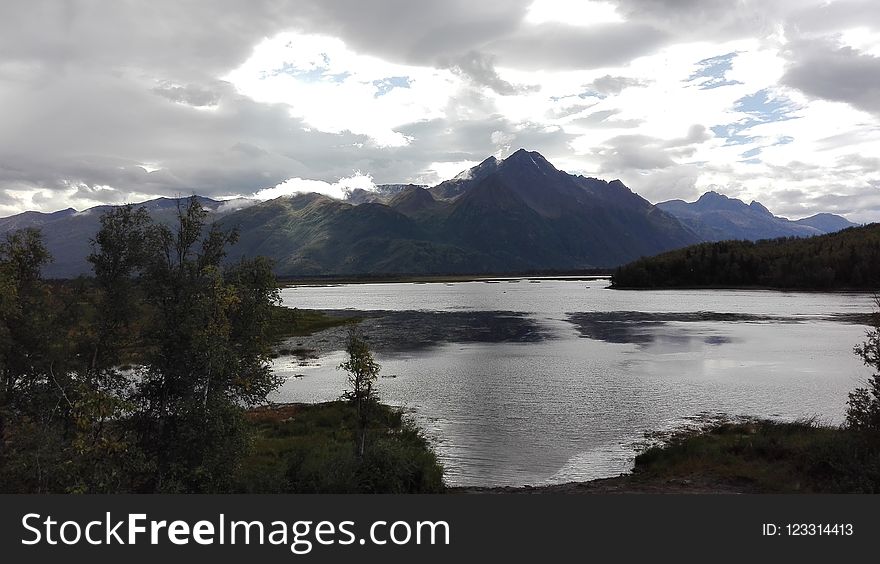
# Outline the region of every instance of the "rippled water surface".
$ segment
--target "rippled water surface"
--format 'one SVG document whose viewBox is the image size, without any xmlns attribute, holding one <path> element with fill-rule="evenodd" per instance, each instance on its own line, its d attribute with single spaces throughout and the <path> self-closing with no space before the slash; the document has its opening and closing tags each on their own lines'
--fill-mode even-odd
<svg viewBox="0 0 880 564">
<path fill-rule="evenodd" d="M 607 280 L 514 279 L 488 282 L 372 284 L 291 287 L 281 291 L 285 306 L 313 309 L 355 310 L 365 317 L 364 329 L 382 366 L 379 388 L 383 401 L 408 408 L 435 445 L 445 467 L 448 483 L 460 485 L 516 485 L 553 483 L 617 475 L 631 468 L 634 446 L 646 431 L 669 429 L 702 412 L 787 418 L 817 416 L 828 423 L 842 422 L 848 392 L 871 374 L 851 352 L 866 332 L 859 315 L 872 311 L 872 297 L 862 294 L 787 293 L 764 291 L 622 291 L 606 289 Z M 318 359 L 278 358 L 274 367 L 288 379 L 273 401 L 316 402 L 336 399 L 345 387 L 345 375 L 339 372 L 341 332 L 291 340 L 291 345 L 317 349 Z"/>
</svg>

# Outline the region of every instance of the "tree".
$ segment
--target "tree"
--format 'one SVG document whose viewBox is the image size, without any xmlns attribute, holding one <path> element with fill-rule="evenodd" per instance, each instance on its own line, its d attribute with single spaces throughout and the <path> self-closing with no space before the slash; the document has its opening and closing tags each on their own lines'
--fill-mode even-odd
<svg viewBox="0 0 880 564">
<path fill-rule="evenodd" d="M 146 209 L 125 205 L 113 209 L 100 217 L 100 229 L 91 243 L 92 251 L 87 260 L 92 264 L 97 293 L 95 305 L 99 314 L 95 324 L 90 353 L 90 371 L 96 376 L 102 372 L 116 367 L 120 361 L 120 355 L 135 342 L 132 325 L 142 313 L 139 307 L 140 301 L 137 291 L 137 282 L 144 269 L 149 250 L 148 245 L 153 222 Z"/>
<path fill-rule="evenodd" d="M 880 296 L 875 296 L 875 301 L 878 309 L 874 315 L 874 328 L 867 333 L 867 340 L 854 348 L 854 353 L 860 357 L 866 365 L 876 372 L 868 379 L 867 386 L 858 388 L 849 394 L 846 422 L 849 427 L 864 430 L 880 430 Z"/>
<path fill-rule="evenodd" d="M 237 232 L 206 224 L 207 213 L 195 197 L 178 206 L 177 223 L 170 226 L 154 223 L 146 210 L 123 206 L 104 214 L 89 257 L 95 278 L 61 283 L 43 281 L 39 273 L 50 258 L 36 229 L 9 233 L 0 245 L 0 488 L 17 492 L 225 491 L 250 440 L 242 407 L 260 403 L 281 383 L 269 366 L 270 320 L 280 297 L 270 262 L 263 258 L 226 264 L 226 248 L 237 240 Z"/>
<path fill-rule="evenodd" d="M 51 359 L 44 352 L 53 327 L 48 317 L 47 296 L 41 276 L 41 269 L 51 258 L 42 241 L 39 231 L 35 229 L 25 229 L 6 234 L 4 241 L 0 242 L 0 465 L 4 465 L 9 454 L 6 444 L 12 441 L 10 426 L 25 418 L 32 419 L 39 413 L 38 404 L 45 401 Z"/>
<path fill-rule="evenodd" d="M 0 414 L 4 406 L 9 407 L 22 398 L 20 392 L 32 387 L 44 372 L 45 355 L 39 354 L 39 350 L 44 344 L 46 332 L 49 328 L 45 322 L 45 291 L 41 276 L 41 267 L 51 260 L 38 231 L 34 229 L 25 229 L 7 234 L 0 246 Z M 0 431 L 2 431 L 2 416 L 0 416 Z"/>
<path fill-rule="evenodd" d="M 104 423 L 115 418 L 116 399 L 102 394 L 88 375 L 83 361 L 81 336 L 83 321 L 80 305 L 88 296 L 78 288 L 48 283 L 41 278 L 41 269 L 51 258 L 44 246 L 38 229 L 25 229 L 9 233 L 0 245 L 0 438 L 0 482 L 7 491 L 30 492 L 63 491 L 115 491 L 119 489 L 118 454 L 124 458 L 127 445 L 119 441 L 113 427 Z"/>
<path fill-rule="evenodd" d="M 148 313 L 142 339 L 148 344 L 133 399 L 139 407 L 135 418 L 141 445 L 155 467 L 151 489 L 158 491 L 221 491 L 228 487 L 233 471 L 248 444 L 241 406 L 262 403 L 281 381 L 270 369 L 268 329 L 271 309 L 279 300 L 277 283 L 268 260 L 261 258 L 241 262 L 231 267 L 223 265 L 227 246 L 237 241 L 237 232 L 206 224 L 207 213 L 195 197 L 179 207 L 176 227 L 155 224 L 150 228 L 142 273 L 138 281 Z"/>
<path fill-rule="evenodd" d="M 358 429 L 357 452 L 359 457 L 363 459 L 366 443 L 366 436 L 376 398 L 375 385 L 381 367 L 374 359 L 368 345 L 355 326 L 349 328 L 346 350 L 349 359 L 340 364 L 338 368 L 344 370 L 348 373 L 348 381 L 350 388 L 344 392 L 343 397 L 355 404 L 356 408 Z"/>
</svg>

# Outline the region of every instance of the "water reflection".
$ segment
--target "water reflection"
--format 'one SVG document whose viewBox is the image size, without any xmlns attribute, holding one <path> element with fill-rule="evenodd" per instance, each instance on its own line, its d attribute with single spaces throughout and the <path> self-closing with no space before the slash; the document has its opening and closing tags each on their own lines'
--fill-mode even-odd
<svg viewBox="0 0 880 564">
<path fill-rule="evenodd" d="M 361 319 L 359 327 L 374 352 L 389 354 L 414 352 L 447 343 L 500 343 L 504 342 L 523 343 L 534 343 L 554 337 L 553 333 L 537 320 L 525 313 L 510 311 L 372 311 L 328 310 L 327 314 L 340 317 L 357 317 Z M 348 331 L 345 327 L 338 327 L 312 335 L 288 339 L 281 348 L 294 348 L 320 354 L 344 349 Z"/>
<path fill-rule="evenodd" d="M 766 316 L 747 314 L 708 312 L 660 312 L 654 313 L 630 311 L 612 311 L 610 312 L 584 312 L 567 314 L 567 320 L 574 325 L 581 337 L 613 343 L 648 345 L 660 341 L 681 347 L 685 347 L 697 342 L 716 346 L 733 342 L 731 337 L 718 334 L 707 334 L 706 330 L 707 322 L 742 323 L 796 323 L 803 320 L 792 317 Z M 687 327 L 696 322 L 700 327 Z"/>
<path fill-rule="evenodd" d="M 848 392 L 870 374 L 851 351 L 863 337 L 870 295 L 718 291 L 652 292 L 620 292 L 585 286 L 582 281 L 543 280 L 538 283 L 385 284 L 285 290 L 287 304 L 318 309 L 347 308 L 336 314 L 361 316 L 385 376 L 378 385 L 383 401 L 408 408 L 436 446 L 450 483 L 460 485 L 516 485 L 550 483 L 610 476 L 627 470 L 644 432 L 670 428 L 703 411 L 790 419 L 814 415 L 827 422 L 841 422 Z M 337 399 L 345 387 L 345 376 L 338 369 L 345 332 L 329 331 L 287 345 L 315 351 L 305 364 L 294 355 L 275 359 L 275 371 L 289 378 L 273 400 L 317 402 Z"/>
</svg>

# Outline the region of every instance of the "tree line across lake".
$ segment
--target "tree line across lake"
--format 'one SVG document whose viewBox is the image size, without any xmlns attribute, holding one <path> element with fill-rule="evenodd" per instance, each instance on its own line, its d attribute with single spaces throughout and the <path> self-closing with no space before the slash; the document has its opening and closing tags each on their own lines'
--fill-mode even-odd
<svg viewBox="0 0 880 564">
<path fill-rule="evenodd" d="M 759 287 L 826 290 L 833 289 L 859 289 L 872 290 L 880 287 L 880 224 L 871 224 L 811 238 L 786 238 L 754 242 L 746 241 L 728 241 L 701 244 L 647 258 L 640 259 L 617 269 L 612 278 L 612 285 L 617 288 L 710 287 Z"/>
<path fill-rule="evenodd" d="M 395 411 L 379 403 L 371 389 L 354 388 L 347 400 L 315 407 L 299 406 L 297 418 L 278 419 L 278 410 L 247 411 L 248 406 L 262 405 L 282 381 L 271 369 L 272 346 L 292 310 L 279 311 L 279 289 L 269 261 L 261 257 L 226 264 L 226 250 L 238 234 L 207 224 L 205 211 L 195 197 L 180 207 L 176 226 L 154 223 L 144 209 L 125 205 L 104 214 L 89 257 L 95 276 L 71 281 L 46 281 L 40 273 L 50 258 L 37 229 L 10 232 L 0 244 L 0 490 L 7 492 L 141 492 L 430 491 L 442 489 L 442 470 L 424 438 Z M 369 368 L 368 383 L 379 370 L 359 335 L 352 333 L 348 369 Z"/>
</svg>

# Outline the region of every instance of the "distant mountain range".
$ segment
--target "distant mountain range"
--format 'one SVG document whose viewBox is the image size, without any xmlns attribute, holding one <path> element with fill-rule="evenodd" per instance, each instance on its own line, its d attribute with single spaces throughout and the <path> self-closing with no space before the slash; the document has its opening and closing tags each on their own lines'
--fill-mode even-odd
<svg viewBox="0 0 880 564">
<path fill-rule="evenodd" d="M 314 193 L 280 197 L 269 201 L 240 200 L 226 201 L 199 198 L 216 222 L 239 229 L 240 241 L 231 249 L 230 258 L 264 255 L 274 259 L 279 276 L 382 274 L 440 274 L 564 270 L 610 267 L 695 243 L 726 238 L 756 239 L 787 235 L 807 236 L 836 230 L 852 225 L 843 218 L 824 213 L 795 223 L 775 216 L 755 202 L 749 205 L 710 192 L 694 203 L 671 201 L 656 206 L 631 191 L 618 179 L 610 182 L 561 172 L 538 153 L 520 150 L 505 159 L 490 158 L 453 178 L 432 187 L 409 184 L 380 185 L 374 190 L 352 190 L 343 201 Z M 100 206 L 80 212 L 70 209 L 52 213 L 26 212 L 0 220 L 0 232 L 34 226 L 41 229 L 54 261 L 45 272 L 47 277 L 64 278 L 88 273 L 89 241 L 98 230 L 100 215 L 112 206 Z M 161 198 L 142 203 L 157 221 L 171 223 L 176 216 L 178 200 Z"/>
<path fill-rule="evenodd" d="M 657 207 L 673 215 L 683 224 L 692 230 L 704 241 L 741 240 L 755 240 L 785 237 L 807 237 L 835 232 L 857 225 L 840 216 L 824 213 L 795 221 L 775 216 L 765 207 L 756 201 L 746 204 L 741 200 L 729 198 L 723 195 L 711 191 L 702 195 L 696 202 L 690 203 L 679 200 L 673 200 L 657 204 Z"/>
<path fill-rule="evenodd" d="M 0 218 L 0 233 L 30 227 L 39 228 L 43 234 L 44 241 L 53 258 L 52 262 L 44 269 L 44 275 L 51 278 L 68 278 L 91 273 L 91 268 L 86 258 L 91 251 L 89 243 L 99 229 L 101 215 L 115 207 L 110 205 L 101 205 L 79 212 L 71 208 L 53 213 L 43 213 L 31 211 L 5 218 Z M 148 209 L 152 217 L 157 221 L 170 224 L 176 219 L 179 199 L 159 198 L 138 204 Z M 199 196 L 200 203 L 216 217 L 222 216 L 226 208 L 232 211 L 234 202 L 222 202 Z"/>
</svg>

